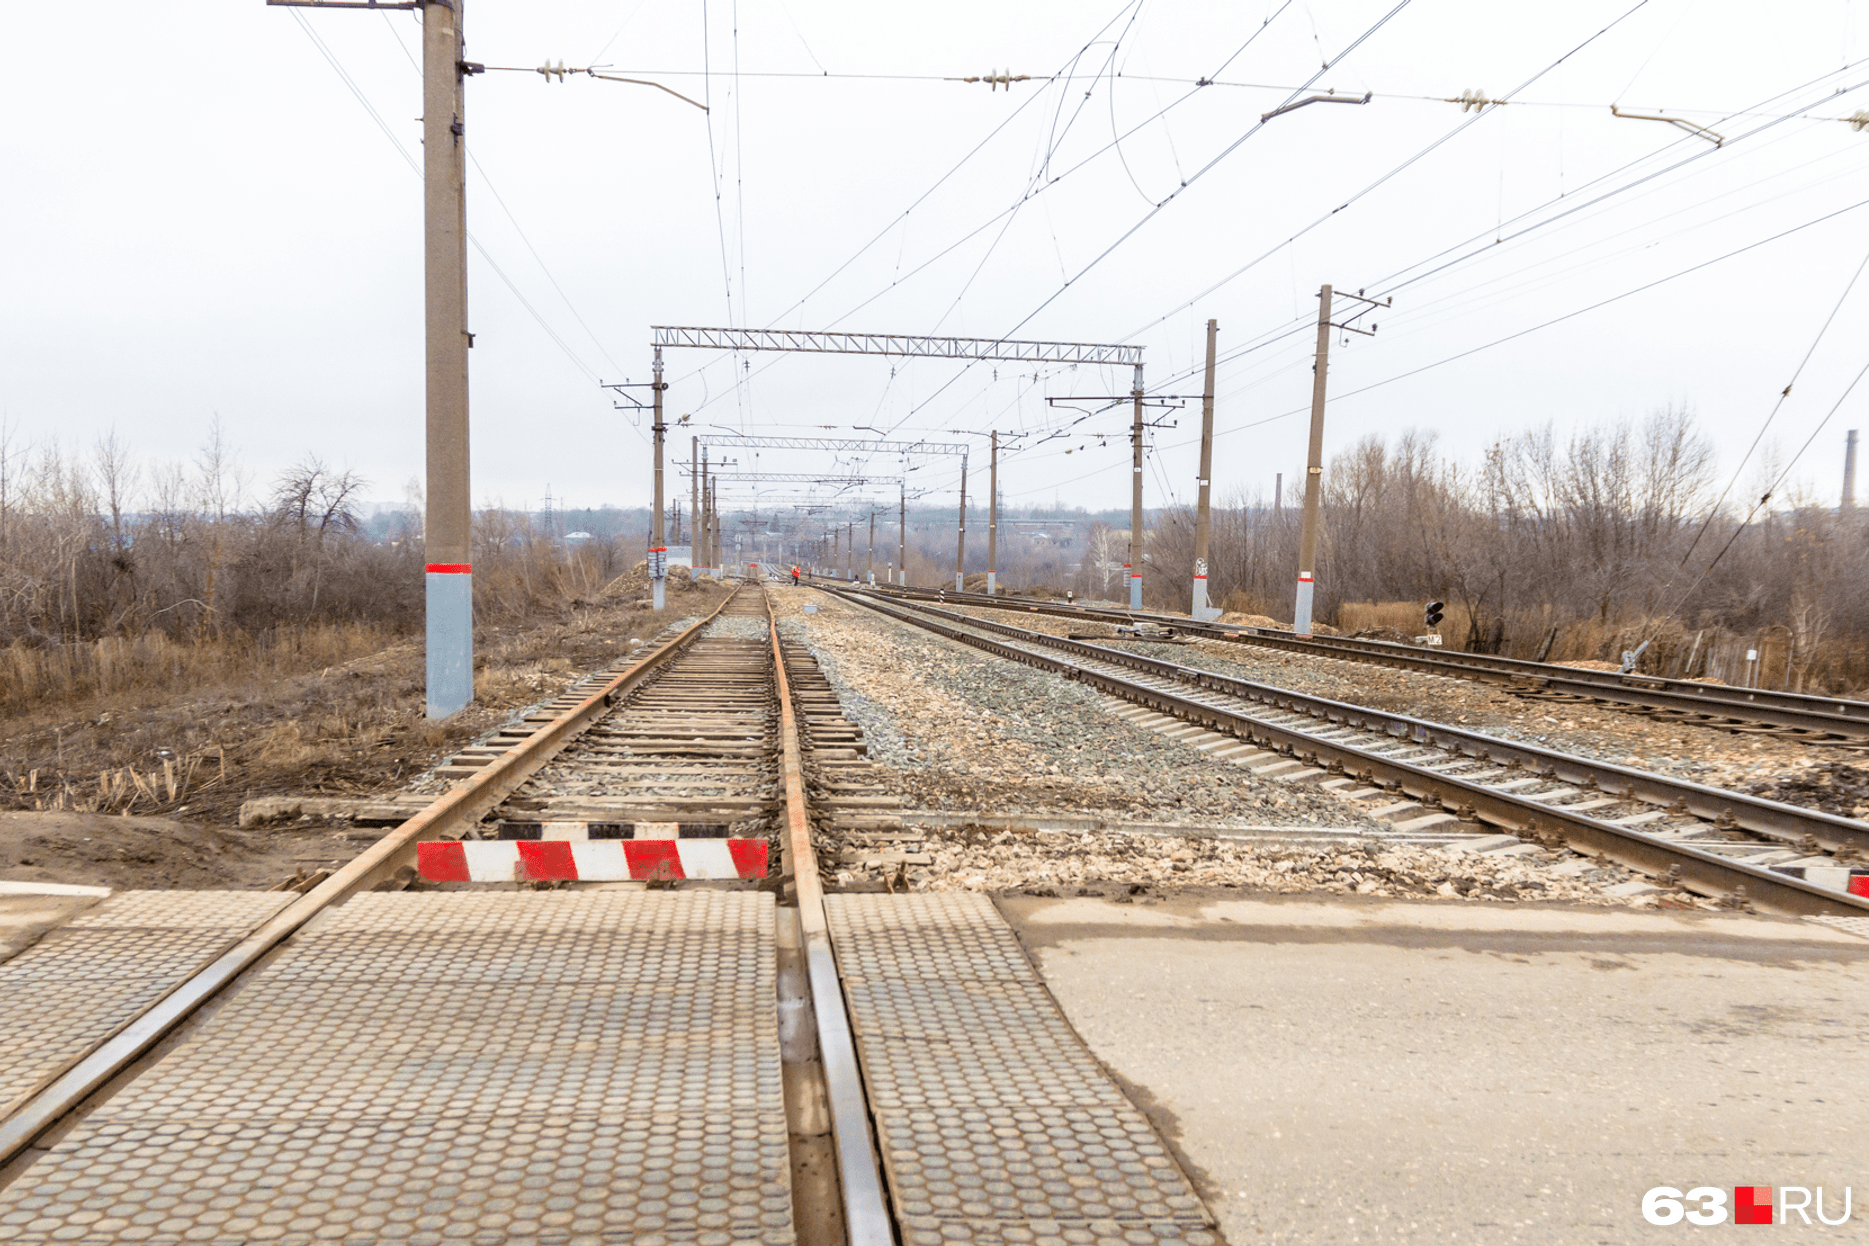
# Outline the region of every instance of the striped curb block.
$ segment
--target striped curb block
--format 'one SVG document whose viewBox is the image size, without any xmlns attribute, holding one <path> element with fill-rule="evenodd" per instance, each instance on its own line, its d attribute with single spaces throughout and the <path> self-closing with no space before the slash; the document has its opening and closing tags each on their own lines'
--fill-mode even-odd
<svg viewBox="0 0 1869 1246">
<path fill-rule="evenodd" d="M 1869 869 L 1833 867 L 1781 866 L 1772 868 L 1776 872 L 1802 879 L 1814 885 L 1869 898 Z"/>
<path fill-rule="evenodd" d="M 602 881 L 698 879 L 757 879 L 767 877 L 768 843 L 761 839 L 564 841 L 427 841 L 417 844 L 419 876 L 428 881 L 479 882 Z"/>
</svg>

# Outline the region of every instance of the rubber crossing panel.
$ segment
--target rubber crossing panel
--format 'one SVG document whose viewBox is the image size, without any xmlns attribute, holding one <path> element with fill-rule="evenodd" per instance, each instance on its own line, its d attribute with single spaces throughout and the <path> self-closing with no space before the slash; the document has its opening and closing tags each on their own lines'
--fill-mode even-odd
<svg viewBox="0 0 1869 1246">
<path fill-rule="evenodd" d="M 9 1111 L 151 1006 L 195 970 L 206 965 L 297 897 L 286 893 L 134 891 L 112 895 L 0 965 L 0 1112 Z"/>
<path fill-rule="evenodd" d="M 957 892 L 906 895 L 839 894 L 825 897 L 832 933 L 904 1246 L 956 1244 L 1062 1246 L 1218 1245 L 1213 1219 L 1149 1122 L 1111 1080 L 1054 1003 L 1003 919 L 984 895 Z"/>
<path fill-rule="evenodd" d="M 789 1246 L 793 1240 L 788 1149 L 777 1036 L 773 898 L 769 892 L 563 892 L 365 893 L 313 921 L 136 1078 L 80 1122 L 0 1194 L 0 1242 L 580 1242 Z"/>
</svg>

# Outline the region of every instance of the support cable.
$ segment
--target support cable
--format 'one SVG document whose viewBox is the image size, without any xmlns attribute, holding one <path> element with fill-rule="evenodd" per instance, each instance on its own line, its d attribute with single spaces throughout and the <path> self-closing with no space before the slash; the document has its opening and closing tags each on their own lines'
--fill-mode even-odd
<svg viewBox="0 0 1869 1246">
<path fill-rule="evenodd" d="M 1242 145 L 1265 127 L 1266 121 L 1260 120 L 1250 127 L 1126 230 L 1100 253 L 1004 334 L 1001 339 L 1009 338 L 1042 312 L 1143 228 L 1184 192 L 1220 164 Z M 1400 1 L 1341 51 L 1335 60 L 1324 65 L 1294 96 L 1312 88 L 1319 78 L 1372 37 L 1407 6 L 1412 0 Z M 912 416 L 937 397 L 972 366 L 970 362 L 908 413 Z"/>
<path fill-rule="evenodd" d="M 423 176 L 421 167 L 328 46 L 295 8 L 292 15 L 315 47 L 365 110 L 418 179 Z M 599 377 L 551 326 L 520 290 L 518 286 L 471 231 L 467 235 L 468 241 L 539 326 L 573 365 L 594 385 Z"/>
</svg>

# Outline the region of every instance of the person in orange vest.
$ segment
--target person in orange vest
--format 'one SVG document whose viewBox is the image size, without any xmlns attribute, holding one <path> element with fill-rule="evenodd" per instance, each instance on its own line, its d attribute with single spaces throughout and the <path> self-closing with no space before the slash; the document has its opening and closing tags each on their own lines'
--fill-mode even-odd
<svg viewBox="0 0 1869 1246">
<path fill-rule="evenodd" d="M 791 576 L 794 586 L 798 586 L 800 579 L 800 568 L 795 564 L 791 570 Z"/>
</svg>

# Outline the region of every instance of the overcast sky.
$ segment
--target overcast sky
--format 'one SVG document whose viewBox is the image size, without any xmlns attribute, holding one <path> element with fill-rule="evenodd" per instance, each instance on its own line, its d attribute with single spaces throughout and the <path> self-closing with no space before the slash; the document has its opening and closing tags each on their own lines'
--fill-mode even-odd
<svg viewBox="0 0 1869 1246">
<path fill-rule="evenodd" d="M 1492 439 L 1546 423 L 1569 430 L 1686 404 L 1733 470 L 1869 249 L 1869 135 L 1840 120 L 1868 107 L 1869 13 L 1847 0 L 1784 5 L 1576 0 L 1562 5 L 1338 0 L 882 5 L 813 0 L 595 0 L 526 5 L 465 0 L 468 57 L 491 66 L 604 65 L 710 104 L 710 113 L 650 87 L 494 71 L 468 81 L 470 284 L 474 496 L 477 502 L 641 505 L 650 495 L 646 421 L 615 410 L 597 381 L 648 379 L 650 325 L 732 325 L 1139 344 L 1154 391 L 1195 394 L 1206 319 L 1221 326 L 1215 483 L 1222 497 L 1302 472 L 1318 285 L 1394 296 L 1377 333 L 1332 350 L 1326 450 L 1416 427 L 1470 459 Z M 419 24 L 416 15 L 173 0 L 160 5 L 10 5 L 1 10 L 0 408 L 16 442 L 85 449 L 112 427 L 148 461 L 189 458 L 216 413 L 258 481 L 309 453 L 362 474 L 376 499 L 396 501 L 422 469 L 422 321 Z M 979 493 L 987 429 L 1024 434 L 1001 468 L 1008 502 L 1127 503 L 1126 406 L 1053 433 L 1083 412 L 1047 408 L 1045 397 L 1126 393 L 1128 370 L 764 354 L 736 356 L 670 351 L 671 460 L 687 458 L 689 431 L 863 436 L 857 425 L 969 444 Z M 1868 279 L 1846 299 L 1772 427 L 1780 454 L 1795 453 L 1865 363 Z M 1152 433 L 1148 504 L 1192 498 L 1198 402 Z M 1867 385 L 1833 415 L 1797 472 L 1834 499 L 1844 430 L 1862 424 Z M 814 472 L 859 467 L 824 454 L 737 452 L 735 467 Z M 1373 99 L 1258 118 L 1306 88 Z M 953 496 L 953 464 L 931 459 L 908 475 L 912 488 Z M 1702 125 L 1723 144 L 1668 123 L 1612 117 L 1610 106 Z M 942 80 L 1005 70 L 1033 78 L 1004 88 Z M 1513 102 L 1475 113 L 1447 100 L 1472 90 Z M 876 457 L 866 469 L 893 481 L 905 464 Z"/>
</svg>

